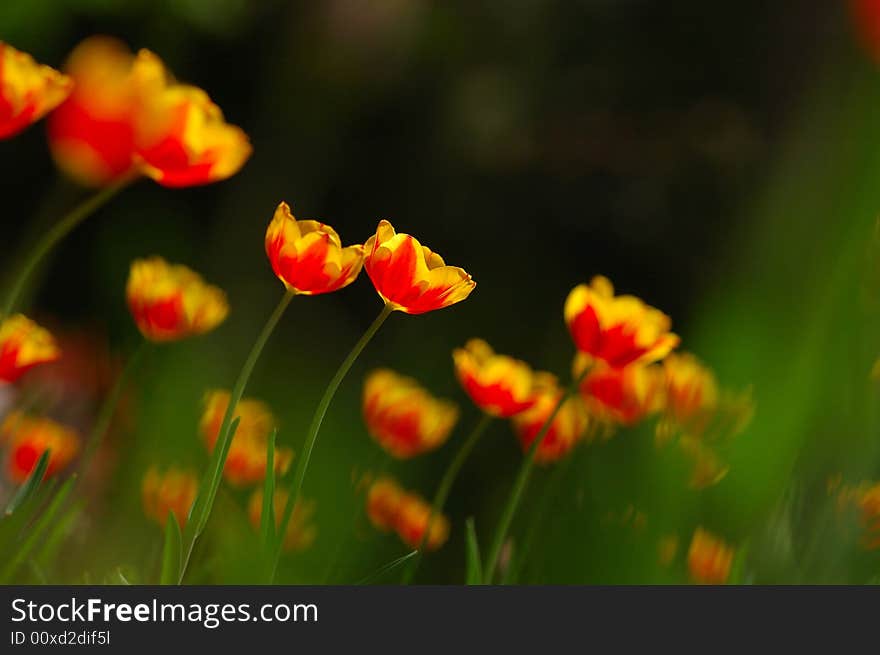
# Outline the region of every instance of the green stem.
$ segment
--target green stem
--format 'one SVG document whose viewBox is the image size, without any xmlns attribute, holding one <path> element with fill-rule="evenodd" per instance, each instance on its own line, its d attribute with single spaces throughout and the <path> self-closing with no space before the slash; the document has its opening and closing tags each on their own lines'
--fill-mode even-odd
<svg viewBox="0 0 880 655">
<path fill-rule="evenodd" d="M 485 573 L 484 583 L 490 585 L 499 560 L 502 548 L 513 519 L 528 482 L 537 452 L 556 417 L 566 401 L 578 387 L 589 371 L 588 366 L 581 373 L 564 391 L 551 414 L 546 420 L 533 441 L 529 450 L 521 466 L 510 495 L 507 501 L 495 532 Z"/>
<path fill-rule="evenodd" d="M 255 366 L 268 340 L 294 296 L 293 292 L 287 291 L 270 316 L 254 344 L 242 368 L 231 392 L 229 401 L 213 451 L 216 455 L 211 461 L 203 482 L 207 483 L 207 488 L 201 488 L 198 495 L 207 494 L 200 505 L 198 497 L 194 504 L 191 517 L 187 524 L 183 547 L 183 553 L 179 578 L 182 581 L 192 554 L 195 543 L 207 524 L 220 482 L 228 449 L 228 443 L 231 438 L 230 430 L 236 408 L 243 395 L 248 382 Z"/>
<path fill-rule="evenodd" d="M 493 416 L 484 414 L 459 449 L 444 474 L 433 499 L 431 513 L 424 533 L 417 549 L 418 553 L 413 559 L 405 571 L 401 581 L 405 585 L 410 584 L 417 570 L 423 555 L 435 517 L 441 514 L 452 487 L 461 468 L 482 435 L 492 421 Z"/>
<path fill-rule="evenodd" d="M 69 212 L 57 223 L 39 240 L 26 259 L 17 277 L 11 287 L 3 307 L 0 318 L 9 316 L 13 311 L 30 278 L 41 261 L 57 244 L 87 218 L 93 214 L 132 182 L 135 177 L 126 177 L 116 183 L 103 188 L 89 197 Z"/>
<path fill-rule="evenodd" d="M 279 536 L 271 571 L 270 582 L 274 579 L 281 551 L 281 545 L 288 524 L 299 497 L 314 446 L 323 421 L 330 404 L 340 384 L 362 351 L 375 335 L 381 326 L 394 310 L 392 304 L 386 304 L 380 313 L 357 342 L 341 364 L 326 388 L 316 409 L 301 453 L 298 457 L 291 489 L 277 533 Z"/>
<path fill-rule="evenodd" d="M 129 358 L 123 369 L 117 378 L 109 394 L 105 397 L 86 443 L 83 454 L 78 468 L 80 475 L 84 476 L 94 455 L 104 438 L 114 416 L 118 403 L 129 380 L 137 368 L 149 344 L 147 340 L 142 340 L 138 346 Z"/>
</svg>

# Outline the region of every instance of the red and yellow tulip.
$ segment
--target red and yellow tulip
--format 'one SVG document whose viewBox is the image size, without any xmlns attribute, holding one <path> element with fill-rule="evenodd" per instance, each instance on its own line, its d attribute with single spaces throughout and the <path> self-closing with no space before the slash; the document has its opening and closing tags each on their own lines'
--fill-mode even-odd
<svg viewBox="0 0 880 655">
<path fill-rule="evenodd" d="M 29 54 L 17 50 L 0 40 L 0 139 L 10 138 L 40 119 L 59 105 L 72 92 L 73 80 L 48 66 L 38 64 Z"/>
<path fill-rule="evenodd" d="M 456 374 L 462 386 L 476 405 L 486 413 L 496 417 L 509 418 L 529 408 L 535 403 L 536 385 L 534 372 L 528 364 L 508 356 L 495 353 L 488 343 L 480 339 L 471 339 L 464 347 L 453 351 L 453 357 Z"/>
<path fill-rule="evenodd" d="M 611 282 L 603 276 L 596 276 L 589 285 L 582 284 L 572 289 L 565 303 L 564 312 L 565 319 L 578 350 L 617 369 L 635 363 L 648 363 L 662 359 L 679 344 L 679 337 L 669 332 L 671 324 L 669 317 L 635 297 L 628 295 L 615 296 Z"/>
<path fill-rule="evenodd" d="M 395 531 L 404 543 L 413 548 L 420 547 L 430 524 L 430 532 L 425 542 L 425 549 L 435 550 L 441 547 L 448 539 L 450 528 L 448 519 L 440 513 L 431 518 L 431 506 L 418 495 L 404 490 L 393 480 L 387 477 L 380 477 L 372 483 L 367 493 L 367 515 L 374 527 L 382 531 Z"/>
<path fill-rule="evenodd" d="M 48 331 L 22 315 L 14 315 L 0 322 L 0 382 L 12 383 L 18 380 L 22 375 L 35 366 L 60 359 L 61 353 L 55 340 Z"/>
<path fill-rule="evenodd" d="M 378 369 L 369 374 L 364 384 L 363 397 L 363 413 L 369 432 L 379 445 L 395 457 L 404 459 L 436 449 L 446 441 L 458 419 L 458 409 L 453 403 L 434 397 L 414 380 L 387 369 Z"/>
<path fill-rule="evenodd" d="M 119 179 L 134 171 L 134 162 L 137 101 L 130 73 L 134 57 L 128 47 L 119 40 L 104 36 L 94 36 L 84 40 L 71 52 L 64 69 L 75 80 L 75 87 L 69 98 L 50 116 L 47 125 L 50 150 L 59 168 L 78 182 L 90 186 L 103 186 Z"/>
<path fill-rule="evenodd" d="M 542 463 L 549 463 L 560 459 L 571 451 L 579 439 L 584 436 L 589 422 L 587 413 L 579 396 L 567 398 L 552 422 L 535 454 L 535 461 Z M 536 394 L 533 406 L 512 418 L 512 423 L 523 450 L 527 452 L 556 407 L 564 392 L 559 386 L 554 376 L 546 373 L 539 373 L 539 389 Z"/>
<path fill-rule="evenodd" d="M 382 299 L 396 310 L 411 314 L 420 314 L 452 305 L 466 299 L 473 290 L 476 284 L 468 273 L 459 267 L 447 266 L 441 256 L 422 245 L 413 237 L 407 234 L 398 234 L 387 220 L 381 220 L 375 234 L 369 238 L 364 247 L 366 271 Z"/>
<path fill-rule="evenodd" d="M 206 284 L 199 275 L 182 265 L 173 265 L 158 257 L 137 260 L 132 263 L 126 291 L 128 305 L 135 322 L 144 337 L 151 341 L 162 342 L 177 340 L 211 331 L 224 321 L 229 311 L 225 293 L 217 287 Z"/>
<path fill-rule="evenodd" d="M 864 482 L 855 486 L 844 486 L 838 493 L 838 505 L 840 509 L 855 509 L 861 533 L 859 540 L 860 545 L 867 550 L 875 550 L 880 549 L 880 482 Z"/>
<path fill-rule="evenodd" d="M 299 500 L 293 510 L 287 526 L 283 541 L 283 548 L 288 551 L 303 551 L 313 544 L 317 536 L 317 527 L 311 522 L 315 509 L 314 502 L 310 501 Z M 255 530 L 259 530 L 261 525 L 263 498 L 263 489 L 256 489 L 248 501 L 248 517 Z M 280 489 L 275 491 L 273 501 L 275 527 L 279 530 L 289 493 Z"/>
<path fill-rule="evenodd" d="M 573 367 L 575 376 L 579 375 L 587 365 L 592 366 L 580 385 L 579 390 L 589 414 L 596 419 L 610 424 L 633 425 L 661 408 L 663 397 L 663 371 L 657 366 L 635 364 L 621 368 L 613 368 L 602 362 L 590 364 L 590 356 L 578 352 Z"/>
<path fill-rule="evenodd" d="M 706 427 L 718 405 L 719 397 L 718 387 L 714 374 L 695 357 L 688 353 L 672 353 L 662 362 L 665 379 L 665 411 L 668 417 L 684 430 L 698 434 Z"/>
<path fill-rule="evenodd" d="M 197 494 L 198 482 L 196 475 L 191 471 L 173 467 L 163 471 L 154 466 L 149 469 L 142 480 L 142 502 L 146 516 L 164 528 L 170 514 L 174 515 L 179 526 L 183 528 L 187 522 L 190 510 Z"/>
<path fill-rule="evenodd" d="M 718 585 L 725 584 L 729 577 L 735 554 L 734 549 L 721 539 L 700 527 L 695 530 L 688 552 L 687 561 L 690 577 L 696 582 L 702 584 Z"/>
<path fill-rule="evenodd" d="M 230 446 L 223 473 L 227 481 L 235 486 L 244 486 L 257 483 L 263 480 L 266 474 L 268 444 L 269 436 L 277 424 L 276 420 L 268 406 L 261 401 L 245 398 L 236 405 L 236 415 L 240 420 Z M 206 393 L 204 410 L 200 423 L 200 431 L 209 451 L 213 450 L 230 400 L 230 392 L 216 390 Z M 293 459 L 293 450 L 276 446 L 273 459 L 275 472 L 279 474 L 286 473 Z"/>
<path fill-rule="evenodd" d="M 80 450 L 80 439 L 76 431 L 47 418 L 29 416 L 19 412 L 11 412 L 0 426 L 0 443 L 7 444 L 7 458 L 6 467 L 9 477 L 15 482 L 20 483 L 27 479 L 46 450 L 50 451 L 45 476 L 49 477 L 65 469 Z"/>
<path fill-rule="evenodd" d="M 287 203 L 283 202 L 278 206 L 266 232 L 265 249 L 274 272 L 287 288 L 297 294 L 314 295 L 336 291 L 352 283 L 357 277 L 363 265 L 363 245 L 343 247 L 339 236 L 332 227 L 314 220 L 296 220 Z"/>
<path fill-rule="evenodd" d="M 226 122 L 220 108 L 199 88 L 174 82 L 161 59 L 148 50 L 141 50 L 135 59 L 132 70 L 132 79 L 139 103 L 135 136 L 136 156 L 144 173 L 163 186 L 181 187 L 205 184 L 225 179 L 237 173 L 253 152 L 248 137 L 241 129 Z"/>
</svg>

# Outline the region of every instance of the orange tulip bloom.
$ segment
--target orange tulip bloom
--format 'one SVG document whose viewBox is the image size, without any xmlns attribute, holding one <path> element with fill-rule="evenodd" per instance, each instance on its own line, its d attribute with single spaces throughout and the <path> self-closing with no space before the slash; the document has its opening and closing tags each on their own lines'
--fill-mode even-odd
<svg viewBox="0 0 880 655">
<path fill-rule="evenodd" d="M 0 441 L 9 445 L 6 465 L 9 476 L 13 481 L 19 483 L 24 482 L 34 469 L 38 461 L 46 450 L 50 451 L 45 477 L 49 477 L 65 469 L 79 451 L 80 445 L 79 436 L 75 431 L 47 418 L 30 417 L 20 412 L 11 412 L 0 426 Z"/>
<path fill-rule="evenodd" d="M 70 93 L 73 87 L 73 82 L 70 78 L 47 66 L 38 64 L 29 54 L 19 51 L 0 40 L 0 139 L 10 138 L 41 118 L 61 103 Z"/>
<path fill-rule="evenodd" d="M 137 154 L 143 172 L 163 186 L 181 187 L 205 184 L 225 179 L 239 171 L 253 150 L 247 136 L 240 128 L 226 123 L 219 107 L 213 103 L 204 91 L 196 87 L 173 82 L 160 58 L 148 50 L 141 50 L 136 57 L 132 70 L 132 78 L 139 101 L 139 114 L 135 135 Z"/>
<path fill-rule="evenodd" d="M 209 332 L 225 320 L 229 310 L 225 293 L 217 287 L 206 284 L 200 276 L 182 265 L 172 265 L 157 256 L 148 259 L 136 260 L 132 264 L 126 292 L 129 309 L 139 329 L 145 338 L 158 342 L 172 341 Z"/>
<path fill-rule="evenodd" d="M 16 381 L 26 372 L 37 365 L 54 361 L 60 358 L 61 353 L 54 339 L 50 333 L 22 315 L 14 315 L 0 322 L 0 382 L 12 383 Z"/>
<path fill-rule="evenodd" d="M 412 548 L 417 548 L 422 544 L 430 520 L 430 531 L 425 544 L 426 550 L 437 550 L 449 539 L 450 525 L 448 519 L 440 513 L 431 519 L 431 506 L 419 496 L 412 494 L 405 494 L 401 502 L 397 517 L 397 532 L 402 541 Z"/>
<path fill-rule="evenodd" d="M 405 492 L 394 480 L 386 477 L 380 477 L 371 484 L 367 492 L 366 513 L 372 524 L 379 530 L 386 531 L 394 529 L 397 521 L 397 516 L 402 498 Z"/>
<path fill-rule="evenodd" d="M 335 291 L 348 285 L 356 279 L 363 265 L 363 245 L 354 245 L 343 248 L 338 234 L 329 226 L 314 220 L 298 220 L 293 216 L 287 203 L 281 201 L 266 232 L 265 247 L 268 258 L 276 275 L 288 289 L 298 294 L 313 295 Z"/>
<path fill-rule="evenodd" d="M 719 585 L 727 583 L 735 554 L 734 550 L 722 540 L 702 528 L 697 528 L 693 536 L 688 553 L 688 567 L 691 578 L 696 582 L 703 584 Z"/>
<path fill-rule="evenodd" d="M 657 366 L 635 364 L 619 369 L 612 368 L 603 362 L 594 365 L 580 384 L 580 393 L 591 416 L 606 422 L 624 425 L 634 425 L 650 414 L 660 409 L 663 397 L 663 371 Z M 581 372 L 590 360 L 589 356 L 580 353 L 576 356 L 573 368 L 576 376 Z"/>
<path fill-rule="evenodd" d="M 366 424 L 372 437 L 387 451 L 395 457 L 403 459 L 436 449 L 445 442 L 458 419 L 458 409 L 453 403 L 436 398 L 410 378 L 401 376 L 389 369 L 378 369 L 369 374 L 365 382 L 363 394 L 363 411 Z"/>
<path fill-rule="evenodd" d="M 839 509 L 843 510 L 853 508 L 857 511 L 858 522 L 862 533 L 860 539 L 861 546 L 868 550 L 880 549 L 880 483 L 865 482 L 855 486 L 847 486 L 842 488 L 838 494 L 838 501 Z"/>
<path fill-rule="evenodd" d="M 299 500 L 294 508 L 287 526 L 283 542 L 284 549 L 290 551 L 298 551 L 305 550 L 313 544 L 317 536 L 317 528 L 311 522 L 315 509 L 314 502 Z M 248 503 L 248 515 L 251 523 L 255 530 L 259 530 L 261 526 L 263 492 L 260 488 L 253 492 Z M 279 489 L 274 492 L 274 509 L 275 527 L 279 530 L 288 498 L 288 492 Z"/>
<path fill-rule="evenodd" d="M 190 471 L 172 467 L 163 472 L 156 467 L 151 467 L 144 476 L 142 483 L 142 500 L 145 514 L 161 526 L 165 526 L 169 513 L 174 515 L 181 530 L 185 525 L 197 494 L 198 482 L 196 475 Z"/>
<path fill-rule="evenodd" d="M 716 379 L 712 371 L 701 364 L 697 358 L 690 354 L 677 354 L 673 353 L 664 360 L 663 365 L 666 389 L 666 412 L 675 423 L 691 432 L 700 432 L 705 428 L 718 405 L 719 395 Z"/>
<path fill-rule="evenodd" d="M 47 124 L 50 150 L 57 164 L 64 172 L 82 184 L 93 186 L 102 186 L 118 180 L 134 169 L 135 135 L 138 102 L 131 76 L 131 68 L 134 58 L 128 47 L 119 40 L 104 36 L 93 36 L 80 43 L 70 55 L 64 69 L 75 81 L 74 92 L 50 117 Z"/>
<path fill-rule="evenodd" d="M 535 403 L 535 376 L 528 364 L 505 355 L 496 354 L 485 340 L 472 339 L 461 349 L 456 349 L 453 353 L 456 374 L 463 387 L 476 405 L 492 416 L 508 418 L 529 408 Z"/>
<path fill-rule="evenodd" d="M 269 437 L 277 422 L 266 404 L 260 401 L 246 398 L 237 403 L 235 415 L 241 420 L 232 439 L 224 469 L 224 477 L 235 486 L 244 486 L 262 481 L 266 476 L 268 443 Z M 226 391 L 211 391 L 205 397 L 205 407 L 200 424 L 200 431 L 210 452 L 214 448 L 230 398 L 230 393 Z M 276 446 L 274 457 L 274 467 L 277 474 L 286 473 L 293 459 L 293 450 Z"/>
<path fill-rule="evenodd" d="M 583 436 L 588 426 L 588 416 L 578 395 L 567 399 L 554 419 L 535 454 L 535 461 L 542 463 L 548 463 L 560 459 L 572 450 L 577 441 Z M 513 417 L 513 426 L 524 452 L 528 451 L 540 431 L 552 413 L 564 392 L 549 374 L 543 374 L 542 386 L 536 397 L 536 402 L 532 407 Z"/>
<path fill-rule="evenodd" d="M 577 286 L 570 293 L 565 303 L 564 312 L 565 319 L 578 350 L 606 363 L 613 368 L 620 368 L 633 363 L 648 363 L 662 359 L 679 344 L 679 337 L 669 332 L 671 322 L 669 317 L 633 296 L 615 296 L 611 282 L 606 277 L 596 276 L 590 283 Z"/>
<path fill-rule="evenodd" d="M 395 309 L 410 314 L 419 314 L 449 306 L 466 299 L 477 285 L 463 269 L 446 265 L 442 257 L 421 244 L 412 236 L 405 234 L 397 234 L 389 221 L 381 220 L 375 234 L 369 238 L 364 247 L 365 255 L 365 268 L 380 296 Z"/>
<path fill-rule="evenodd" d="M 431 506 L 418 495 L 404 491 L 393 479 L 382 477 L 372 483 L 367 494 L 367 514 L 372 524 L 381 531 L 394 530 L 404 543 L 414 548 L 419 547 L 428 528 L 429 518 L 431 523 L 430 534 L 425 545 L 426 549 L 435 550 L 442 546 L 448 538 L 450 529 L 448 518 L 439 514 L 430 520 Z"/>
</svg>

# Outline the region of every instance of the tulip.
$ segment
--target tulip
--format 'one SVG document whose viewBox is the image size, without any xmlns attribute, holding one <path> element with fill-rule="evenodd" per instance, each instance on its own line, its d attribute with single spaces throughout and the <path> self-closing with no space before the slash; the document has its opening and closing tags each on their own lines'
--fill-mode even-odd
<svg viewBox="0 0 880 655">
<path fill-rule="evenodd" d="M 139 103 L 135 134 L 136 157 L 142 171 L 161 185 L 169 187 L 182 187 L 205 184 L 225 179 L 237 173 L 253 152 L 247 136 L 241 129 L 226 122 L 220 108 L 199 88 L 174 82 L 159 57 L 147 50 L 141 50 L 135 59 L 132 69 L 132 81 Z"/>
<path fill-rule="evenodd" d="M 200 276 L 184 266 L 171 264 L 160 258 L 155 257 L 133 261 L 126 291 L 129 308 L 138 328 L 146 339 L 157 342 L 173 341 L 210 332 L 226 319 L 229 309 L 225 293 L 217 287 L 206 284 Z"/>
<path fill-rule="evenodd" d="M 354 245 L 343 248 L 338 234 L 329 226 L 314 220 L 298 220 L 294 217 L 288 204 L 281 201 L 266 232 L 265 245 L 266 252 L 276 276 L 284 283 L 287 289 L 297 294 L 314 295 L 336 291 L 352 283 L 357 277 L 363 265 L 363 245 Z"/>
<path fill-rule="evenodd" d="M 314 503 L 310 501 L 301 501 L 296 504 L 287 526 L 283 541 L 283 548 L 288 551 L 303 551 L 313 544 L 317 536 L 317 528 L 311 522 L 315 509 Z M 259 530 L 261 525 L 263 500 L 263 492 L 260 488 L 252 493 L 248 503 L 248 513 L 249 519 L 254 529 Z M 280 527 L 284 507 L 290 494 L 283 490 L 276 490 L 273 498 L 274 518 L 276 529 Z"/>
<path fill-rule="evenodd" d="M 14 315 L 0 322 L 0 381 L 10 383 L 17 381 L 22 375 L 35 366 L 60 359 L 61 353 L 55 340 L 49 332 L 23 315 Z"/>
<path fill-rule="evenodd" d="M 397 234 L 389 221 L 381 220 L 375 234 L 369 238 L 364 247 L 365 257 L 365 268 L 377 291 L 386 303 L 394 309 L 410 314 L 420 314 L 452 305 L 466 299 L 477 285 L 463 269 L 446 265 L 442 257 L 421 244 L 412 236 L 405 234 Z"/>
<path fill-rule="evenodd" d="M 648 363 L 660 360 L 678 345 L 680 337 L 669 332 L 671 323 L 669 317 L 633 296 L 615 296 L 611 282 L 606 277 L 596 276 L 589 285 L 583 284 L 573 288 L 565 303 L 564 312 L 565 319 L 578 350 L 606 363 L 613 368 L 621 368 L 632 363 Z"/>
<path fill-rule="evenodd" d="M 721 585 L 727 583 L 735 554 L 733 549 L 722 540 L 699 526 L 695 531 L 689 548 L 687 560 L 690 576 L 696 582 L 703 584 Z"/>
<path fill-rule="evenodd" d="M 38 64 L 29 54 L 19 51 L 0 40 L 0 140 L 12 137 L 43 117 L 63 102 L 73 89 L 73 79 L 47 66 Z"/>
<path fill-rule="evenodd" d="M 527 410 L 513 417 L 513 426 L 524 452 L 528 452 L 532 444 L 541 432 L 546 429 L 544 436 L 535 452 L 535 461 L 542 463 L 549 463 L 560 459 L 570 452 L 578 441 L 585 433 L 588 426 L 588 417 L 580 398 L 576 396 L 566 398 L 548 427 L 544 427 L 557 407 L 565 392 L 554 382 L 548 374 L 544 374 L 543 386 L 537 395 L 535 404 Z"/>
<path fill-rule="evenodd" d="M 486 413 L 496 417 L 508 418 L 530 408 L 535 402 L 536 384 L 533 370 L 524 362 L 505 355 L 496 354 L 485 340 L 472 339 L 461 349 L 456 349 L 453 353 L 456 374 L 462 386 L 476 405 Z"/>
<path fill-rule="evenodd" d="M 660 409 L 663 399 L 663 372 L 658 366 L 635 364 L 619 369 L 612 368 L 603 363 L 593 365 L 579 385 L 580 394 L 590 415 L 595 418 L 607 423 L 625 425 L 633 425 Z M 591 359 L 580 352 L 575 359 L 574 368 L 576 377 L 589 363 Z"/>
<path fill-rule="evenodd" d="M 173 514 L 178 524 L 182 528 L 187 522 L 190 510 L 197 494 L 198 482 L 195 474 L 190 471 L 172 467 L 163 472 L 156 467 L 151 467 L 144 476 L 142 483 L 142 500 L 145 514 L 161 526 L 165 526 L 169 514 Z"/>
<path fill-rule="evenodd" d="M 436 398 L 410 378 L 404 377 L 388 369 L 379 369 L 369 374 L 364 384 L 363 401 L 364 418 L 371 436 L 387 451 L 395 457 L 404 459 L 436 449 L 445 442 L 458 419 L 458 408 L 450 402 Z"/>
<path fill-rule="evenodd" d="M 80 450 L 80 439 L 76 431 L 47 418 L 30 417 L 20 412 L 12 412 L 0 426 L 0 442 L 8 443 L 6 468 L 10 478 L 17 483 L 25 481 L 32 472 L 45 451 L 50 451 L 45 476 L 49 477 L 65 469 Z"/>
</svg>

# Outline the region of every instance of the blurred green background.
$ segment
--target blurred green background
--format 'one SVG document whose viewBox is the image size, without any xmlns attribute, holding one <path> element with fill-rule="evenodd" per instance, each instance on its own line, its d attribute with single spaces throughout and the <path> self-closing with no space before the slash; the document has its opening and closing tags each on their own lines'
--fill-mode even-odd
<svg viewBox="0 0 880 655">
<path fill-rule="evenodd" d="M 306 480 L 305 495 L 317 501 L 318 541 L 309 551 L 283 559 L 280 583 L 354 582 L 408 549 L 368 526 L 352 478 L 385 464 L 362 424 L 359 407 L 362 376 L 374 366 L 390 366 L 459 401 L 464 411 L 456 433 L 444 449 L 388 468 L 405 484 L 430 497 L 455 448 L 479 416 L 454 381 L 450 351 L 474 335 L 541 368 L 566 375 L 573 350 L 562 319 L 562 304 L 569 288 L 599 272 L 672 315 L 676 332 L 733 389 L 754 388 L 756 418 L 730 448 L 731 474 L 704 493 L 687 489 L 687 472 L 673 451 L 656 450 L 650 425 L 578 449 L 569 462 L 537 471 L 512 535 L 520 583 L 648 583 L 685 581 L 681 555 L 698 524 L 740 546 L 743 582 L 866 582 L 880 577 L 878 556 L 859 552 L 838 528 L 824 485 L 836 473 L 853 482 L 879 477 L 877 392 L 868 375 L 878 354 L 878 240 L 875 223 L 880 205 L 880 71 L 858 46 L 844 2 L 607 0 L 438 3 L 419 0 L 293 2 L 242 0 L 6 0 L 0 4 L 0 38 L 56 67 L 82 37 L 104 32 L 157 52 L 182 80 L 200 85 L 253 140 L 255 156 L 232 180 L 203 188 L 170 191 L 145 181 L 128 190 L 65 242 L 46 268 L 31 314 L 54 325 L 93 331 L 122 359 L 139 339 L 124 305 L 124 284 L 132 258 L 154 254 L 189 265 L 228 291 L 233 311 L 224 327 L 204 338 L 153 349 L 130 396 L 130 419 L 110 439 L 115 463 L 93 487 L 87 509 L 65 544 L 52 581 L 102 580 L 120 566 L 133 581 L 152 582 L 157 574 L 162 535 L 140 509 L 140 477 L 151 463 L 204 467 L 207 458 L 196 431 L 204 390 L 230 386 L 256 334 L 283 291 L 263 253 L 263 232 L 279 200 L 288 200 L 297 216 L 328 221 L 348 244 L 365 240 L 384 217 L 470 272 L 479 284 L 469 301 L 419 318 L 395 314 L 358 362 L 331 407 Z M 247 394 L 267 401 L 281 419 L 280 442 L 299 450 L 313 407 L 341 359 L 381 306 L 365 276 L 340 294 L 295 300 L 264 354 Z M 461 583 L 464 578 L 464 519 L 472 515 L 485 547 L 522 456 L 508 426 L 496 421 L 463 471 L 447 507 L 454 528 L 448 545 L 422 562 L 418 582 Z M 40 125 L 1 145 L 3 270 L 11 271 L 21 249 L 84 193 L 57 176 Z M 243 511 L 247 495 L 224 488 L 188 581 L 211 583 L 252 583 L 257 542 Z M 678 563 L 665 569 L 657 563 L 657 539 L 667 534 L 680 538 Z M 617 519 L 630 505 L 646 515 L 642 529 Z"/>
</svg>

